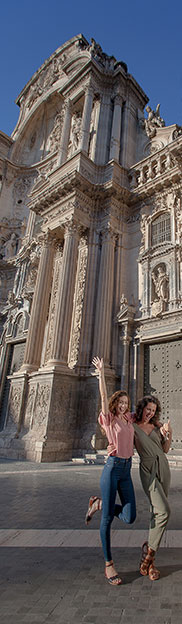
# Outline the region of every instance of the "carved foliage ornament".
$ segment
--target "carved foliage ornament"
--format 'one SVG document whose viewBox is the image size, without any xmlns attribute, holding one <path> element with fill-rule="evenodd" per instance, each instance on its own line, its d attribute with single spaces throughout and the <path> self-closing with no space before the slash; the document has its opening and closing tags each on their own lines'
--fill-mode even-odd
<svg viewBox="0 0 182 624">
<path fill-rule="evenodd" d="M 46 362 L 50 359 L 51 355 L 51 347 L 53 338 L 54 326 L 55 316 L 55 312 L 57 304 L 58 292 L 58 286 L 61 270 L 62 272 L 62 258 L 63 252 L 61 249 L 61 251 L 57 253 L 57 255 L 55 259 L 54 271 L 53 284 L 51 296 L 50 308 L 49 313 L 48 330 L 46 350 L 45 357 L 45 362 Z"/>
<path fill-rule="evenodd" d="M 78 264 L 77 277 L 78 275 L 74 298 L 73 313 L 73 320 L 71 341 L 70 350 L 69 361 L 69 365 L 72 369 L 76 364 L 78 359 L 81 328 L 82 318 L 85 287 L 86 271 L 87 266 L 88 248 L 86 245 L 85 238 L 80 241 L 79 259 Z"/>
</svg>

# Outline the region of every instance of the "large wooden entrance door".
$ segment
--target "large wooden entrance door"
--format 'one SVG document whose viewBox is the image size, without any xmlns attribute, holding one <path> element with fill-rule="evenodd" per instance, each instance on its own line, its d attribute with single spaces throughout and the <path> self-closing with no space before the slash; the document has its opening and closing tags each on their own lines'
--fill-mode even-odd
<svg viewBox="0 0 182 624">
<path fill-rule="evenodd" d="M 161 403 L 162 413 L 162 420 L 170 418 L 173 431 L 173 442 L 176 447 L 182 447 L 182 339 L 174 341 L 145 345 L 144 354 L 144 394 L 152 393 L 158 397 Z"/>
</svg>

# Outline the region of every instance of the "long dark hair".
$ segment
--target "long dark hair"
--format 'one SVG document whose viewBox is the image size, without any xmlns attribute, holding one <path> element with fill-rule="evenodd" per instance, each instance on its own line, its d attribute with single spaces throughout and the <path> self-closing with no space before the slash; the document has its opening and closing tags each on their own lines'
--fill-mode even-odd
<svg viewBox="0 0 182 624">
<path fill-rule="evenodd" d="M 161 411 L 161 406 L 159 401 L 158 398 L 152 395 L 147 395 L 138 401 L 138 403 L 136 409 L 135 418 L 135 422 L 141 422 L 144 408 L 146 407 L 148 403 L 154 403 L 156 406 L 156 411 L 154 416 L 150 419 L 150 423 L 154 424 L 155 426 L 159 426 L 159 418 Z"/>
</svg>

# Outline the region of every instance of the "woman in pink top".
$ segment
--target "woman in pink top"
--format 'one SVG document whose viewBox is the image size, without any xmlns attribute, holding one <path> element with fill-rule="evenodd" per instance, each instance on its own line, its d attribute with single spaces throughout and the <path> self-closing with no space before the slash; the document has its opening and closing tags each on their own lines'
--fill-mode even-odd
<svg viewBox="0 0 182 624">
<path fill-rule="evenodd" d="M 134 490 L 130 472 L 131 470 L 131 460 L 133 453 L 134 429 L 132 423 L 132 419 L 129 409 L 129 399 L 126 391 L 116 391 L 108 402 L 104 373 L 104 365 L 103 360 L 95 356 L 93 363 L 97 371 L 99 371 L 99 386 L 101 397 L 102 410 L 99 416 L 99 423 L 104 430 L 108 439 L 109 445 L 109 455 L 103 470 L 100 483 L 101 488 L 102 498 L 94 497 L 90 498 L 85 520 L 87 525 L 95 512 L 102 509 L 100 532 L 105 561 L 105 575 L 109 583 L 113 585 L 119 585 L 123 582 L 116 572 L 112 559 L 110 541 L 110 534 L 111 524 L 115 516 L 127 523 L 132 524 L 136 517 L 136 508 Z M 121 504 L 115 504 L 117 491 L 120 498 Z"/>
</svg>

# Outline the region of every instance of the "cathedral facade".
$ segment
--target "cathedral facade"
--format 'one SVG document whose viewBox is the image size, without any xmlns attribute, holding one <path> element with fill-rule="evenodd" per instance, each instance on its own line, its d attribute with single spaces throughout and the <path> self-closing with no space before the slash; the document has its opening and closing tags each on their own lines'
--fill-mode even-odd
<svg viewBox="0 0 182 624">
<path fill-rule="evenodd" d="M 90 440 L 95 434 L 97 448 L 103 447 L 96 421 L 99 407 L 98 381 L 93 372 L 92 359 L 96 354 L 104 358 L 108 393 L 120 387 L 129 392 L 132 410 L 143 394 L 154 393 L 161 401 L 163 419 L 170 418 L 173 429 L 173 448 L 182 448 L 181 408 L 182 409 L 182 130 L 177 124 L 166 127 L 158 104 L 155 111 L 150 108 L 147 96 L 128 70 L 126 64 L 106 54 L 93 38 L 90 45 L 83 35 L 78 35 L 56 50 L 34 75 L 21 92 L 16 102 L 20 108 L 19 120 L 11 137 L 0 132 L 0 287 L 1 291 L 0 320 L 1 324 L 0 457 L 25 458 L 37 461 L 61 461 L 84 455 L 90 448 Z"/>
</svg>

